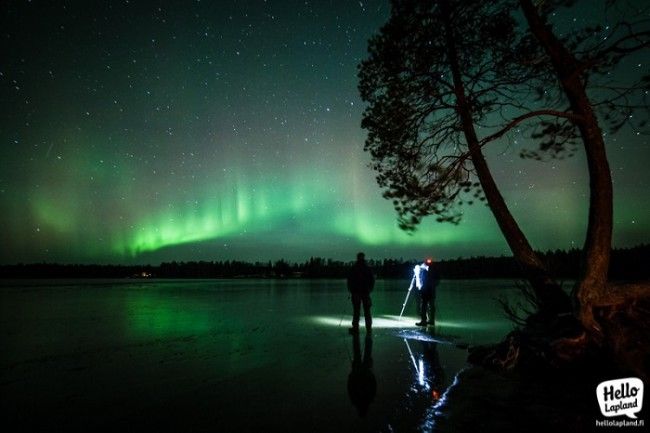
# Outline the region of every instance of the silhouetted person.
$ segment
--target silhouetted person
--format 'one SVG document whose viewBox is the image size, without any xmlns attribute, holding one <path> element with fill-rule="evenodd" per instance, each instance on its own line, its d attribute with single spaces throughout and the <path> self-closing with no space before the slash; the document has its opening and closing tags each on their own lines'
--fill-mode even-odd
<svg viewBox="0 0 650 433">
<path fill-rule="evenodd" d="M 418 288 L 420 296 L 420 309 L 421 321 L 416 323 L 417 326 L 426 326 L 430 324 L 435 326 L 435 303 L 436 289 L 439 282 L 439 276 L 433 265 L 433 259 L 427 258 L 423 264 L 419 266 L 420 272 L 418 280 L 419 284 Z M 428 318 L 429 309 L 431 311 Z"/>
<path fill-rule="evenodd" d="M 372 338 L 370 334 L 366 334 L 363 358 L 361 355 L 360 338 L 357 332 L 353 336 L 353 358 L 347 384 L 349 396 L 352 403 L 356 408 L 360 416 L 363 417 L 367 414 L 369 406 L 376 394 L 377 386 L 376 380 L 372 368 L 373 364 L 372 355 Z"/>
<path fill-rule="evenodd" d="M 357 254 L 357 260 L 348 274 L 347 282 L 347 286 L 350 293 L 353 306 L 353 315 L 352 326 L 349 331 L 352 333 L 357 333 L 359 329 L 360 311 L 361 304 L 363 304 L 365 323 L 367 332 L 371 332 L 372 328 L 371 303 L 370 294 L 374 287 L 374 277 L 371 270 L 366 263 L 364 253 L 361 252 Z"/>
</svg>

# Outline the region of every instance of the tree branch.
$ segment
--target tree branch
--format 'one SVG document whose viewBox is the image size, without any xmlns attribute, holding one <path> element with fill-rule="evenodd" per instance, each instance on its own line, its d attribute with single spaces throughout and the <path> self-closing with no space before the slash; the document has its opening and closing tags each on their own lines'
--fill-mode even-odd
<svg viewBox="0 0 650 433">
<path fill-rule="evenodd" d="M 507 132 L 522 122 L 530 118 L 542 116 L 549 116 L 566 118 L 575 122 L 583 119 L 581 117 L 571 113 L 561 111 L 546 109 L 548 110 L 537 110 L 519 116 L 511 120 L 508 124 L 498 131 L 480 140 L 479 144 L 483 146 L 494 140 L 499 138 Z"/>
<path fill-rule="evenodd" d="M 622 55 L 629 54 L 647 47 L 650 46 L 650 40 L 642 38 L 648 38 L 650 35 L 650 31 L 642 31 L 628 34 L 620 38 L 608 47 L 599 51 L 588 59 L 581 61 L 574 73 L 582 73 L 586 70 L 590 69 L 605 59 L 606 56 L 612 53 Z M 629 40 L 633 40 L 639 43 L 637 45 L 626 47 L 621 47 L 620 45 Z"/>
</svg>

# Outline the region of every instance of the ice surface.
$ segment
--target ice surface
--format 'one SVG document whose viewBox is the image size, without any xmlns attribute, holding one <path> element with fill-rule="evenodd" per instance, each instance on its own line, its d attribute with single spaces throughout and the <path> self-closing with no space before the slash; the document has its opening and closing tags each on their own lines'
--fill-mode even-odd
<svg viewBox="0 0 650 433">
<path fill-rule="evenodd" d="M 342 280 L 194 280 L 158 281 L 154 280 L 4 282 L 0 289 L 1 335 L 0 384 L 3 420 L 27 430 L 57 426 L 57 430 L 142 429 L 156 427 L 186 431 L 304 431 L 324 432 L 417 430 L 426 412 L 465 365 L 466 352 L 453 345 L 403 337 L 402 329 L 413 330 L 416 319 L 415 304 L 409 304 L 402 321 L 398 316 L 409 281 L 379 281 L 373 296 L 373 309 L 376 319 L 372 340 L 366 340 L 363 325 L 357 346 L 348 332 L 351 308 Z M 493 298 L 513 290 L 512 281 L 442 281 L 437 298 L 438 333 L 446 338 L 471 344 L 495 341 L 510 328 Z M 366 416 L 360 416 L 358 399 L 368 399 Z M 375 392 L 355 389 L 374 380 Z"/>
</svg>

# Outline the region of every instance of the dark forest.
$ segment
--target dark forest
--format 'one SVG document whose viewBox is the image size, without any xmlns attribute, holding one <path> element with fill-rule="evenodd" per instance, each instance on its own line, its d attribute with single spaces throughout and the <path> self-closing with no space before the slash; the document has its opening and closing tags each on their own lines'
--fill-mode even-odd
<svg viewBox="0 0 650 433">
<path fill-rule="evenodd" d="M 41 263 L 8 265 L 0 266 L 0 277 L 5 278 L 344 278 L 353 262 L 347 262 L 317 257 L 312 257 L 306 261 L 298 263 L 283 260 L 263 262 L 227 261 L 212 261 L 164 262 L 159 265 L 114 265 Z M 521 272 L 513 257 L 480 257 L 476 257 L 441 260 L 436 265 L 443 279 L 500 278 L 522 278 Z M 622 281 L 630 279 L 641 280 L 650 278 L 650 270 L 647 265 L 650 260 L 650 246 L 645 244 L 630 248 L 613 249 L 609 273 L 612 279 Z M 577 279 L 581 252 L 577 249 L 548 251 L 539 253 L 555 278 L 560 279 Z M 416 260 L 396 259 L 368 260 L 378 278 L 395 279 L 410 278 L 412 268 Z"/>
</svg>

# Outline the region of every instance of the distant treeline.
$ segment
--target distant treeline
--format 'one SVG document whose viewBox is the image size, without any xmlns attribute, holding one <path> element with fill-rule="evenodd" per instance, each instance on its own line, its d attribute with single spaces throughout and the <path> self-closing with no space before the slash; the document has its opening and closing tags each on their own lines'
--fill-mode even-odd
<svg viewBox="0 0 650 433">
<path fill-rule="evenodd" d="M 353 262 L 347 262 L 313 257 L 302 263 L 294 263 L 283 260 L 253 263 L 238 261 L 165 262 L 157 266 L 149 265 L 94 265 L 37 263 L 0 266 L 0 278 L 344 278 Z M 460 258 L 440 261 L 436 265 L 442 278 L 460 279 L 465 278 L 518 278 L 522 276 L 513 257 L 482 257 Z M 631 248 L 613 250 L 610 271 L 610 278 L 616 280 L 642 280 L 650 278 L 650 246 L 646 244 Z M 554 276 L 559 279 L 577 279 L 582 251 L 575 249 L 567 251 L 557 250 L 540 254 Z M 402 259 L 368 260 L 378 278 L 410 278 L 414 262 Z"/>
</svg>

